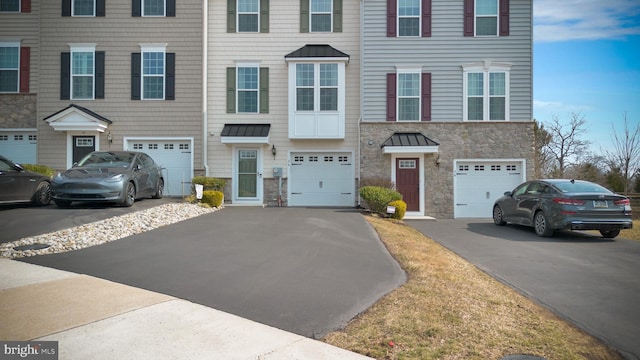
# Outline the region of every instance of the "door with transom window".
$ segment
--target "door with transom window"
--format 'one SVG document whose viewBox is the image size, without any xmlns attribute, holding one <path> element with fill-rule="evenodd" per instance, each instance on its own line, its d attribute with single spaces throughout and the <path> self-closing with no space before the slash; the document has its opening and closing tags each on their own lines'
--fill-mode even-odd
<svg viewBox="0 0 640 360">
<path fill-rule="evenodd" d="M 418 169 L 419 163 L 419 158 L 396 158 L 396 190 L 403 195 L 403 200 L 407 205 L 407 211 L 411 212 L 420 210 L 420 178 Z"/>
<path fill-rule="evenodd" d="M 73 143 L 72 156 L 72 162 L 73 164 L 81 160 L 83 157 L 92 152 L 95 151 L 95 136 L 73 136 L 72 139 Z"/>
<path fill-rule="evenodd" d="M 235 158 L 234 162 L 235 168 L 234 175 L 234 203 L 243 204 L 262 204 L 263 201 L 262 196 L 263 191 L 262 172 L 262 166 L 261 151 L 256 148 L 237 148 L 235 154 Z"/>
</svg>

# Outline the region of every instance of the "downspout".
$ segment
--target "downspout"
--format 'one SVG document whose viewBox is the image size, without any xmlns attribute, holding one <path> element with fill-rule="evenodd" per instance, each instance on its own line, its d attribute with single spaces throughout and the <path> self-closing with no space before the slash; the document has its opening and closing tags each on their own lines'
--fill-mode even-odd
<svg viewBox="0 0 640 360">
<path fill-rule="evenodd" d="M 363 117 L 363 106 L 364 90 L 363 86 L 364 62 L 364 47 L 363 43 L 364 33 L 364 0 L 361 0 L 360 7 L 360 26 L 359 37 L 360 55 L 359 53 L 360 63 L 359 69 L 360 75 L 360 93 L 359 100 L 360 104 L 359 109 L 360 114 L 358 122 L 357 135 L 358 135 L 357 142 L 357 165 L 358 183 L 356 195 L 358 208 L 362 207 L 359 192 L 361 181 L 361 163 L 362 159 L 361 152 L 361 146 L 362 142 L 361 133 L 361 128 Z"/>
<path fill-rule="evenodd" d="M 202 43 L 203 54 L 202 57 L 202 111 L 203 129 L 202 134 L 203 164 L 205 171 L 205 176 L 209 176 L 208 155 L 208 79 L 208 0 L 203 0 L 203 10 Z"/>
</svg>

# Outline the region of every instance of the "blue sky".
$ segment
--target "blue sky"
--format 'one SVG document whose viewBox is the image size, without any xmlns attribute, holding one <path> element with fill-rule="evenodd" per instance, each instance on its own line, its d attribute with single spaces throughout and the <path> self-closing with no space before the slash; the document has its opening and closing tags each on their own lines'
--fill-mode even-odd
<svg viewBox="0 0 640 360">
<path fill-rule="evenodd" d="M 624 113 L 631 128 L 640 122 L 640 0 L 534 0 L 534 118 L 544 123 L 550 122 L 555 114 L 564 123 L 569 121 L 571 112 L 581 113 L 587 121 L 587 132 L 583 138 L 591 142 L 590 151 L 599 155 L 602 149 L 612 149 L 613 125 L 619 135 L 624 129 Z"/>
</svg>

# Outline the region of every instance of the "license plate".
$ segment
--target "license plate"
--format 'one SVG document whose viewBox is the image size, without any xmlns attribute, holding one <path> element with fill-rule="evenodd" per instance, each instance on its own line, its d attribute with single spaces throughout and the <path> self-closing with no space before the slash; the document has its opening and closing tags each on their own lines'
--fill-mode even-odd
<svg viewBox="0 0 640 360">
<path fill-rule="evenodd" d="M 594 200 L 593 204 L 594 208 L 608 208 L 608 202 L 605 200 Z"/>
</svg>

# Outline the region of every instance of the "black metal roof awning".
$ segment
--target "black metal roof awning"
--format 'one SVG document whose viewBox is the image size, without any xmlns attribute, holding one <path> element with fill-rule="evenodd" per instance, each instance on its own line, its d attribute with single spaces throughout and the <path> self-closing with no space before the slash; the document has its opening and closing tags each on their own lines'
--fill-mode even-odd
<svg viewBox="0 0 640 360">
<path fill-rule="evenodd" d="M 384 153 L 437 153 L 439 144 L 424 135 L 420 133 L 395 133 L 385 141 L 381 146 Z"/>
<path fill-rule="evenodd" d="M 313 59 L 326 58 L 341 59 L 348 62 L 350 57 L 349 55 L 336 49 L 329 45 L 323 44 L 309 44 L 286 55 L 285 56 L 285 60 L 293 59 L 306 58 L 315 58 Z"/>
<path fill-rule="evenodd" d="M 269 138 L 270 124 L 225 124 L 221 133 L 221 142 L 230 144 L 237 143 L 244 143 L 248 144 L 253 143 L 258 143 L 265 144 L 269 143 Z"/>
</svg>

